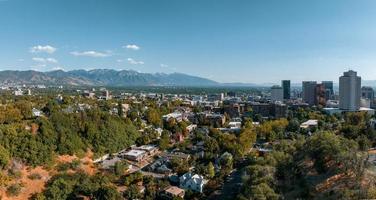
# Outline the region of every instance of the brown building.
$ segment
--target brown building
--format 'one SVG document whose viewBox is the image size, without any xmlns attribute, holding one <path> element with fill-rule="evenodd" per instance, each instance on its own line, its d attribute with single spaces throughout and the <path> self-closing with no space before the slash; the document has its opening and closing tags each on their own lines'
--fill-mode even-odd
<svg viewBox="0 0 376 200">
<path fill-rule="evenodd" d="M 160 196 L 164 199 L 172 200 L 173 199 L 177 197 L 184 198 L 185 192 L 184 190 L 178 187 L 174 186 L 168 186 L 161 194 Z"/>
<path fill-rule="evenodd" d="M 326 92 L 324 84 L 317 84 L 315 88 L 315 105 L 320 105 L 325 106 L 326 104 Z"/>
<path fill-rule="evenodd" d="M 275 118 L 282 118 L 286 117 L 287 113 L 287 107 L 285 104 L 267 103 L 251 102 L 248 106 L 252 108 L 253 115 L 254 114 L 258 114 L 262 116 L 262 117 Z"/>
</svg>

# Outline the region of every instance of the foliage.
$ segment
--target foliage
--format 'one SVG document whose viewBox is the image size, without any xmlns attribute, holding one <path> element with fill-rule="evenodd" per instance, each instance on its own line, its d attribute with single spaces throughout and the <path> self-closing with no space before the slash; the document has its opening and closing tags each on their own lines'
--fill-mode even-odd
<svg viewBox="0 0 376 200">
<path fill-rule="evenodd" d="M 169 133 L 165 131 L 163 131 L 162 134 L 161 139 L 159 141 L 159 148 L 162 150 L 167 150 L 165 149 L 169 148 L 170 138 Z"/>
<path fill-rule="evenodd" d="M 278 138 L 277 137 L 277 136 L 283 134 L 285 130 L 289 123 L 287 120 L 288 119 L 281 119 L 277 120 L 267 121 L 263 123 L 258 127 L 257 132 L 259 137 L 262 138 L 266 139 L 268 141 L 273 141 Z"/>
<path fill-rule="evenodd" d="M 99 175 L 89 176 L 83 173 L 76 173 L 74 174 L 60 174 L 53 177 L 48 181 L 45 191 L 43 192 L 43 196 L 47 199 L 73 199 L 79 196 L 84 196 L 91 197 L 95 199 L 107 199 L 116 200 L 121 199 L 120 195 L 105 176 Z"/>
<path fill-rule="evenodd" d="M 7 194 L 7 195 L 11 197 L 18 196 L 21 191 L 22 187 L 23 187 L 22 184 L 16 183 L 11 185 L 7 188 L 6 192 Z"/>
<path fill-rule="evenodd" d="M 120 162 L 116 162 L 114 166 L 114 173 L 118 176 L 120 176 L 124 174 L 127 169 L 128 171 L 129 166 L 127 162 L 125 161 L 118 161 Z"/>
<path fill-rule="evenodd" d="M 38 180 L 42 178 L 42 176 L 41 175 L 37 173 L 33 173 L 33 174 L 28 175 L 28 178 L 31 180 Z"/>
<path fill-rule="evenodd" d="M 208 166 L 207 167 L 207 175 L 209 178 L 213 178 L 215 175 L 215 170 L 214 166 L 212 162 L 209 162 Z"/>
<path fill-rule="evenodd" d="M 2 169 L 6 167 L 8 165 L 10 157 L 8 150 L 6 149 L 2 146 L 0 146 L 0 169 Z"/>
<path fill-rule="evenodd" d="M 123 181 L 123 184 L 126 186 L 131 186 L 129 185 L 134 184 L 138 182 L 143 180 L 143 175 L 139 172 L 135 172 L 137 173 L 130 174 L 125 177 Z"/>
<path fill-rule="evenodd" d="M 143 196 L 140 193 L 138 188 L 137 185 L 133 184 L 132 186 L 131 184 L 123 194 L 124 198 L 132 200 L 130 199 L 139 199 Z"/>
</svg>

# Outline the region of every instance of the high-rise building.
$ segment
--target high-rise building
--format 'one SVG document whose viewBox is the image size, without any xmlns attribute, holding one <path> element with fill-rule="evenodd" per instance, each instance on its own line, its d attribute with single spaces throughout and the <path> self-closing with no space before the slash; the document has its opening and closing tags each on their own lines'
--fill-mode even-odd
<svg viewBox="0 0 376 200">
<path fill-rule="evenodd" d="M 271 99 L 273 102 L 278 101 L 283 101 L 284 97 L 283 88 L 277 85 L 273 86 L 271 88 Z"/>
<path fill-rule="evenodd" d="M 315 105 L 320 105 L 325 106 L 326 104 L 326 92 L 324 84 L 316 84 L 315 91 Z"/>
<path fill-rule="evenodd" d="M 207 98 L 208 100 L 209 101 L 223 101 L 224 97 L 224 93 L 221 93 L 217 94 L 208 94 Z"/>
<path fill-rule="evenodd" d="M 356 111 L 359 110 L 360 106 L 361 90 L 361 77 L 357 76 L 357 72 L 350 70 L 346 72 L 339 78 L 339 108 L 342 110 L 352 111 Z"/>
<path fill-rule="evenodd" d="M 236 92 L 234 91 L 229 91 L 228 93 L 227 91 L 227 96 L 232 97 L 236 97 Z"/>
<path fill-rule="evenodd" d="M 361 89 L 362 97 L 363 98 L 373 100 L 374 98 L 374 91 L 372 87 L 363 86 Z"/>
<path fill-rule="evenodd" d="M 322 81 L 323 87 L 324 85 L 325 93 L 326 100 L 330 100 L 333 99 L 334 92 L 333 87 L 333 81 Z"/>
<path fill-rule="evenodd" d="M 372 87 L 363 86 L 361 89 L 361 94 L 362 98 L 367 99 L 370 101 L 370 107 L 373 107 L 374 105 L 374 91 Z"/>
<path fill-rule="evenodd" d="M 283 99 L 290 99 L 291 97 L 291 87 L 290 80 L 282 80 L 281 83 L 281 85 L 283 89 Z"/>
<path fill-rule="evenodd" d="M 304 102 L 309 104 L 310 105 L 315 105 L 316 99 L 316 88 L 317 82 L 315 81 L 303 81 L 302 84 L 302 98 Z"/>
</svg>

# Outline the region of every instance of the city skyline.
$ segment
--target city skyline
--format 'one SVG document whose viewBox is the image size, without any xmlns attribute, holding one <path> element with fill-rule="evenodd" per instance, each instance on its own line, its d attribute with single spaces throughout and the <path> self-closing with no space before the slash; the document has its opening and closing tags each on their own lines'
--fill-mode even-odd
<svg viewBox="0 0 376 200">
<path fill-rule="evenodd" d="M 266 3 L 254 1 L 180 1 L 162 0 L 151 3 L 147 1 L 93 1 L 85 0 L 78 2 L 69 0 L 65 2 L 37 0 L 26 1 L 16 0 L 0 0 L 0 23 L 3 27 L 0 36 L 1 70 L 38 70 L 38 71 L 111 68 L 117 70 L 132 70 L 149 73 L 163 72 L 167 73 L 178 72 L 203 77 L 222 83 L 235 82 L 264 84 L 265 83 L 278 83 L 285 78 L 293 83 L 300 83 L 305 80 L 325 81 L 331 80 L 337 83 L 341 72 L 351 69 L 357 71 L 364 80 L 376 80 L 375 58 L 376 46 L 372 43 L 376 41 L 376 30 L 371 19 L 376 17 L 376 1 L 322 1 L 308 2 L 290 1 Z"/>
</svg>

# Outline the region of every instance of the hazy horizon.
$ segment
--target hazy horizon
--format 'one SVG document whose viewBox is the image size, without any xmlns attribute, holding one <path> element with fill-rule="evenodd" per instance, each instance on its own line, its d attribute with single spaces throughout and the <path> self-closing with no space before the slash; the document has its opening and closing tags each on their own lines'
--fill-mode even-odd
<svg viewBox="0 0 376 200">
<path fill-rule="evenodd" d="M 72 0 L 60 1 L 34 0 L 0 0 L 0 23 L 2 27 L 0 34 L 0 70 L 26 70 L 49 71 L 59 69 L 69 70 L 80 69 L 98 69 L 109 68 L 117 70 L 133 70 L 146 73 L 169 73 L 178 72 L 210 79 L 222 83 L 236 82 L 261 84 L 266 83 L 279 83 L 283 79 L 289 79 L 294 83 L 299 83 L 304 80 L 313 80 L 317 81 L 330 80 L 336 82 L 343 72 L 353 68 L 365 80 L 376 80 L 376 44 L 376 27 L 374 22 L 376 1 L 368 0 L 353 1 L 347 0 L 326 1 L 322 0 L 308 2 L 295 0 L 265 2 L 261 1 L 230 0 L 184 1 L 166 0 L 152 1 L 140 0 L 136 1 L 118 0 L 109 1 L 91 0 L 76 1 Z"/>
</svg>

